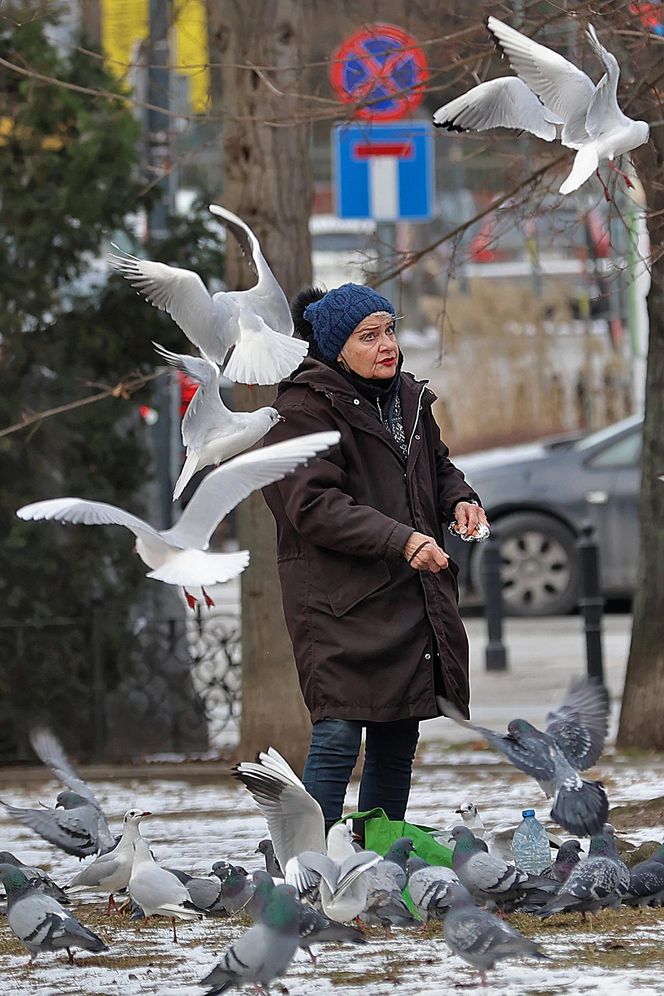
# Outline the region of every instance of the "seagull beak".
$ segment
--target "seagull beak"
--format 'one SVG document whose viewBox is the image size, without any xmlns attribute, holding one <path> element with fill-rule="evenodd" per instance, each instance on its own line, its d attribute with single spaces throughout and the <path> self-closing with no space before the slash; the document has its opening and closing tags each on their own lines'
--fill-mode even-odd
<svg viewBox="0 0 664 996">
<path fill-rule="evenodd" d="M 278 417 L 278 421 L 281 422 L 282 422 L 286 421 L 285 417 L 284 417 L 280 415 Z"/>
<path fill-rule="evenodd" d="M 460 809 L 458 809 L 454 811 L 456 814 L 463 815 L 463 811 Z"/>
<path fill-rule="evenodd" d="M 152 814 L 151 812 L 147 811 L 140 814 L 142 818 L 151 816 Z"/>
</svg>

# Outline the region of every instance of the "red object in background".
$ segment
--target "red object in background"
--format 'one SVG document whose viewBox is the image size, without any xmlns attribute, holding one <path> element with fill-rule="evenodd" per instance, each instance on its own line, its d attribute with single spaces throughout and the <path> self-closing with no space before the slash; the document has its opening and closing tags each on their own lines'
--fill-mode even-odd
<svg viewBox="0 0 664 996">
<path fill-rule="evenodd" d="M 179 409 L 180 417 L 184 417 L 187 409 L 191 401 L 199 386 L 198 384 L 181 371 L 177 371 L 177 376 L 180 392 L 180 404 Z"/>
<path fill-rule="evenodd" d="M 630 12 L 639 17 L 642 23 L 645 28 L 658 34 L 662 34 L 662 28 L 664 24 L 664 6 L 659 2 L 637 2 L 630 4 Z"/>
<path fill-rule="evenodd" d="M 412 112 L 421 104 L 429 75 L 426 57 L 415 38 L 401 28 L 389 24 L 377 23 L 356 32 L 345 40 L 333 55 L 330 72 L 331 85 L 338 99 L 345 104 L 367 101 L 371 103 L 356 110 L 354 116 L 365 121 L 384 121 L 397 120 Z"/>
</svg>

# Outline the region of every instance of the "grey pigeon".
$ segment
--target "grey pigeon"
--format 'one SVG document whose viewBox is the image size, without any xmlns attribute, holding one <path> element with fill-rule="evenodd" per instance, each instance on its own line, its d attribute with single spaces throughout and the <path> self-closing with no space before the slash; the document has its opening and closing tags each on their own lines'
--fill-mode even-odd
<svg viewBox="0 0 664 996">
<path fill-rule="evenodd" d="M 212 867 L 213 872 L 220 882 L 220 896 L 217 905 L 223 907 L 230 916 L 244 909 L 254 893 L 254 886 L 245 869 L 239 866 L 234 866 L 225 862 L 216 862 Z"/>
<path fill-rule="evenodd" d="M 10 814 L 44 839 L 55 845 L 66 853 L 82 858 L 98 853 L 100 849 L 99 828 L 99 812 L 86 799 L 70 791 L 62 791 L 56 798 L 56 807 L 52 809 L 45 807 L 38 809 L 30 809 L 13 806 L 0 800 Z M 116 842 L 112 841 L 111 846 Z"/>
<path fill-rule="evenodd" d="M 255 852 L 263 854 L 265 860 L 266 872 L 273 878 L 284 878 L 283 871 L 277 859 L 272 841 L 268 838 L 260 841 Z"/>
<path fill-rule="evenodd" d="M 455 842 L 452 858 L 452 867 L 465 889 L 478 901 L 500 906 L 521 896 L 524 884 L 528 882 L 528 875 L 514 865 L 481 849 L 472 832 L 465 827 L 458 826 L 452 832 L 452 838 Z"/>
<path fill-rule="evenodd" d="M 230 947 L 216 966 L 199 984 L 208 988 L 205 996 L 217 996 L 234 987 L 253 984 L 258 993 L 266 993 L 272 981 L 282 976 L 288 969 L 299 945 L 300 904 L 286 885 L 274 886 L 265 882 L 256 886 L 257 890 L 264 888 L 268 893 L 267 899 L 257 917 L 257 922 Z"/>
<path fill-rule="evenodd" d="M 591 843 L 592 852 L 577 864 L 557 895 L 536 913 L 544 919 L 558 912 L 579 912 L 583 914 L 596 912 L 602 908 L 615 904 L 623 894 L 623 872 L 614 856 L 615 845 L 608 835 L 601 834 L 592 838 Z"/>
<path fill-rule="evenodd" d="M 551 869 L 551 876 L 561 883 L 565 883 L 573 870 L 579 862 L 581 858 L 581 846 L 578 840 L 572 839 L 564 842 L 560 847 L 557 854 L 556 859 Z"/>
<path fill-rule="evenodd" d="M 65 891 L 53 881 L 47 873 L 40 867 L 27 865 L 10 852 L 6 851 L 0 851 L 0 863 L 13 865 L 19 869 L 27 878 L 29 882 L 35 886 L 46 895 L 56 900 L 61 903 L 68 904 L 70 901 Z"/>
<path fill-rule="evenodd" d="M 610 823 L 605 824 L 602 832 L 602 836 L 607 842 L 608 846 L 599 845 L 600 837 L 592 839 L 589 848 L 589 855 L 593 856 L 598 853 L 603 854 L 613 860 L 617 864 L 619 871 L 619 878 L 618 887 L 619 895 L 611 905 L 616 909 L 620 907 L 622 898 L 628 891 L 630 880 L 630 870 L 620 856 L 617 848 L 615 836 L 615 829 Z"/>
<path fill-rule="evenodd" d="M 128 887 L 134 858 L 134 844 L 140 833 L 140 822 L 152 814 L 146 811 L 132 809 L 126 812 L 123 821 L 123 832 L 116 846 L 111 850 L 100 855 L 80 872 L 66 888 L 70 894 L 88 891 L 103 891 L 109 894 L 107 914 L 114 908 L 118 908 L 113 894 Z"/>
<path fill-rule="evenodd" d="M 409 926 L 418 922 L 404 901 L 402 893 L 407 884 L 408 877 L 406 868 L 408 857 L 413 849 L 413 841 L 409 838 L 400 838 L 390 848 L 383 859 L 376 864 L 366 874 L 367 886 L 367 897 L 365 908 L 359 915 L 361 922 L 370 926 L 376 925 L 383 926 L 389 933 L 391 926 Z"/>
<path fill-rule="evenodd" d="M 178 879 L 184 885 L 188 892 L 193 906 L 199 911 L 208 915 L 227 916 L 228 912 L 223 901 L 221 883 L 217 877 L 213 878 L 194 876 L 180 869 L 168 868 L 167 870 Z"/>
<path fill-rule="evenodd" d="M 409 871 L 408 890 L 412 901 L 418 913 L 424 921 L 443 921 L 452 903 L 451 886 L 460 884 L 456 872 L 452 869 L 442 866 L 432 866 L 428 865 L 417 857 L 409 859 L 408 866 Z"/>
<path fill-rule="evenodd" d="M 21 870 L 10 864 L 0 864 L 0 876 L 5 888 L 8 903 L 7 918 L 11 930 L 31 953 L 30 964 L 41 951 L 54 951 L 65 949 L 70 963 L 74 963 L 73 948 L 81 948 L 95 953 L 108 950 L 102 939 L 84 926 L 55 900 L 47 896 L 28 880 Z"/>
<path fill-rule="evenodd" d="M 452 895 L 452 904 L 443 922 L 443 936 L 452 952 L 479 970 L 484 985 L 486 985 L 486 970 L 493 968 L 496 962 L 505 958 L 526 956 L 541 959 L 548 958 L 535 943 L 495 915 L 476 906 L 465 888 L 453 884 L 450 888 Z"/>
<path fill-rule="evenodd" d="M 555 798 L 550 817 L 575 836 L 589 836 L 600 832 L 608 817 L 608 801 L 602 782 L 582 780 L 578 773 L 594 765 L 602 752 L 608 728 L 609 702 L 608 692 L 602 684 L 585 677 L 572 681 L 564 702 L 557 711 L 548 715 L 546 732 L 542 732 L 523 719 L 511 720 L 504 736 L 494 731 L 468 722 L 452 704 L 443 699 L 438 702 L 443 713 L 465 728 L 478 732 L 513 765 L 535 779 L 549 798 Z"/>
<path fill-rule="evenodd" d="M 383 862 L 388 862 L 396 866 L 393 870 L 397 886 L 402 890 L 406 887 L 408 875 L 407 870 L 407 863 L 410 856 L 414 849 L 413 839 L 407 837 L 397 838 L 383 857 Z M 397 868 L 401 870 L 401 874 L 398 873 Z"/>
<path fill-rule="evenodd" d="M 623 896 L 623 904 L 631 906 L 661 906 L 664 902 L 664 844 L 651 857 L 633 866 L 630 873 L 630 880 L 628 890 Z"/>
</svg>

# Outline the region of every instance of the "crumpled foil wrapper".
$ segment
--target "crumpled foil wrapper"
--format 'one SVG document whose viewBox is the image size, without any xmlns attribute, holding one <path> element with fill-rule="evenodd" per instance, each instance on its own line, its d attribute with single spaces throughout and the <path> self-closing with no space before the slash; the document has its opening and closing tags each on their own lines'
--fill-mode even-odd
<svg viewBox="0 0 664 996">
<path fill-rule="evenodd" d="M 479 523 L 474 532 L 470 535 L 465 535 L 467 534 L 460 529 L 455 519 L 448 525 L 448 530 L 452 536 L 457 537 L 465 542 L 481 542 L 486 540 L 490 535 L 490 528 L 483 523 Z"/>
</svg>

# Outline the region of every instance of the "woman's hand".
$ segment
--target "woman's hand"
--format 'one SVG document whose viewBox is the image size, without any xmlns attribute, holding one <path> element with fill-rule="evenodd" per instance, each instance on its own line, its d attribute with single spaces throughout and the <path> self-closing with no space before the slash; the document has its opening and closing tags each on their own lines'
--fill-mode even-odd
<svg viewBox="0 0 664 996">
<path fill-rule="evenodd" d="M 482 523 L 488 527 L 489 525 L 486 515 L 482 507 L 470 502 L 460 501 L 455 505 L 455 518 L 459 532 L 467 536 L 471 536 L 475 534 L 478 524 Z"/>
<path fill-rule="evenodd" d="M 413 532 L 404 546 L 403 553 L 408 563 L 414 570 L 427 571 L 437 573 L 448 566 L 448 558 L 446 553 L 437 543 L 433 537 L 417 532 Z"/>
</svg>

